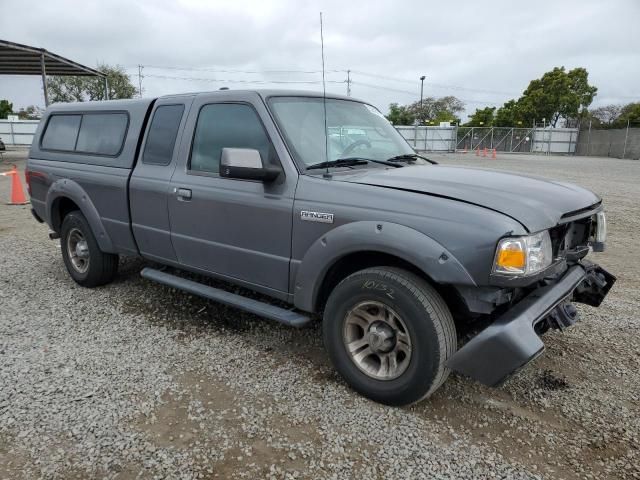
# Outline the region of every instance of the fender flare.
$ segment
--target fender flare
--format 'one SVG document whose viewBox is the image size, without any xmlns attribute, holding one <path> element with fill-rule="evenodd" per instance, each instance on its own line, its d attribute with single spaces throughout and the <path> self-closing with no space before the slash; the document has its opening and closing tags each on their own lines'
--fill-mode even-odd
<svg viewBox="0 0 640 480">
<path fill-rule="evenodd" d="M 446 284 L 477 285 L 472 277 L 457 259 L 443 246 L 427 235 L 406 226 L 388 222 L 360 221 L 342 225 L 328 232 L 315 241 L 307 251 L 297 269 L 294 287 L 294 306 L 305 311 L 314 311 L 320 290 L 329 269 L 338 261 L 345 256 L 353 253 L 371 251 L 389 254 L 402 259 L 415 266 L 431 278 L 434 282 Z"/>
<path fill-rule="evenodd" d="M 74 202 L 78 207 L 87 220 L 89 224 L 101 250 L 107 253 L 116 253 L 111 239 L 103 225 L 102 221 L 97 209 L 91 200 L 89 196 L 79 184 L 72 180 L 63 178 L 56 181 L 52 184 L 48 190 L 45 203 L 49 226 L 53 229 L 55 217 L 54 207 L 57 199 L 64 198 L 68 198 Z"/>
</svg>

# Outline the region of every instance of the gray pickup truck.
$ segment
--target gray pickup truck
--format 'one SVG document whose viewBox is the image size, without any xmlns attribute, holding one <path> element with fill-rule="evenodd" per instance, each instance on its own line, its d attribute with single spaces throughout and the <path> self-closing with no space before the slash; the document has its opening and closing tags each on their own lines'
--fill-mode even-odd
<svg viewBox="0 0 640 480">
<path fill-rule="evenodd" d="M 606 224 L 600 197 L 573 184 L 476 168 L 441 166 L 417 154 L 374 106 L 351 98 L 290 91 L 220 91 L 146 99 L 53 105 L 44 114 L 30 151 L 26 173 L 35 219 L 48 224 L 53 239 L 60 238 L 63 259 L 70 276 L 82 286 L 94 287 L 108 283 L 116 276 L 119 256 L 140 256 L 162 266 L 142 269 L 142 277 L 294 326 L 306 325 L 315 313 L 322 315 L 324 344 L 336 369 L 355 390 L 370 398 L 389 405 L 406 405 L 431 395 L 454 370 L 489 385 L 497 385 L 544 350 L 540 335 L 550 328 L 567 328 L 579 318 L 571 300 L 599 307 L 616 278 L 584 257 L 605 247 Z M 290 308 L 236 294 L 187 277 L 185 271 L 216 278 L 288 303 Z"/>
</svg>

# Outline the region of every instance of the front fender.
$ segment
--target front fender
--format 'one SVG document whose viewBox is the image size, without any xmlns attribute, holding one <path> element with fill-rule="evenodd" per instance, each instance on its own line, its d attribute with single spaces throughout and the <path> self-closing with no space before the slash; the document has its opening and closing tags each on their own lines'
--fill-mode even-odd
<svg viewBox="0 0 640 480">
<path fill-rule="evenodd" d="M 59 230 L 62 220 L 59 216 L 56 206 L 58 200 L 62 198 L 68 198 L 74 202 L 78 207 L 87 220 L 89 224 L 101 250 L 107 253 L 116 253 L 112 241 L 103 224 L 97 209 L 91 200 L 89 196 L 79 184 L 72 180 L 63 178 L 52 183 L 47 193 L 45 204 L 46 206 L 47 222 L 52 229 Z"/>
<path fill-rule="evenodd" d="M 328 232 L 315 241 L 307 251 L 297 269 L 294 287 L 294 303 L 297 308 L 306 311 L 313 311 L 324 279 L 330 267 L 343 257 L 353 253 L 371 251 L 393 255 L 410 263 L 422 271 L 437 283 L 476 286 L 475 282 L 467 271 L 447 249 L 430 237 L 414 229 L 398 224 L 388 222 L 360 221 L 342 225 Z"/>
</svg>

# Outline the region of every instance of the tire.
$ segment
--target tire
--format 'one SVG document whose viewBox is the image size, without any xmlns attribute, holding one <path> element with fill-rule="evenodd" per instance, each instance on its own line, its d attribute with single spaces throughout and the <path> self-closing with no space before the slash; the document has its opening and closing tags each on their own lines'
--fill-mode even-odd
<svg viewBox="0 0 640 480">
<path fill-rule="evenodd" d="M 90 288 L 106 284 L 112 281 L 117 273 L 118 261 L 118 255 L 102 252 L 86 219 L 80 211 L 72 211 L 64 217 L 61 229 L 61 248 L 63 260 L 68 272 L 75 282 L 82 286 Z"/>
<path fill-rule="evenodd" d="M 334 367 L 354 390 L 375 401 L 392 406 L 402 406 L 412 404 L 431 395 L 446 379 L 450 372 L 445 363 L 457 349 L 456 329 L 450 311 L 442 298 L 431 285 L 417 275 L 401 269 L 388 267 L 375 267 L 356 272 L 344 279 L 331 293 L 326 304 L 323 319 L 323 331 L 324 343 Z"/>
</svg>

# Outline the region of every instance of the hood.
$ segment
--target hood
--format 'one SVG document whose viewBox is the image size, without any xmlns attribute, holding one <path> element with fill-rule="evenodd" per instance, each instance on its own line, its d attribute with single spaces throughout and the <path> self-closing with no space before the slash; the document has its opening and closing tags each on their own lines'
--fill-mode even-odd
<svg viewBox="0 0 640 480">
<path fill-rule="evenodd" d="M 565 214 L 590 207 L 599 202 L 600 198 L 592 192 L 579 186 L 568 183 L 549 180 L 537 177 L 487 169 L 437 165 L 416 165 L 400 168 L 355 170 L 351 174 L 335 176 L 334 180 L 409 191 L 448 198 L 484 207 L 504 214 L 516 220 L 532 233 L 557 225 Z"/>
</svg>

